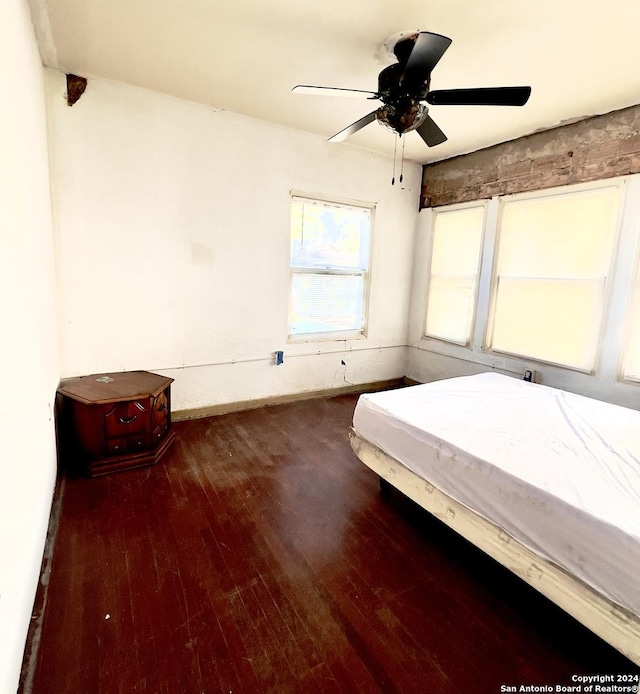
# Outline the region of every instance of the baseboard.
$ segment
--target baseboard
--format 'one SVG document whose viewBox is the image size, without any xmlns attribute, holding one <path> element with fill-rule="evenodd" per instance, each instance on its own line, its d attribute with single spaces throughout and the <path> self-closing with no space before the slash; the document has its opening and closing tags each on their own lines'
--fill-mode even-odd
<svg viewBox="0 0 640 694">
<path fill-rule="evenodd" d="M 361 384 L 354 384 L 335 388 L 289 394 L 208 406 L 201 408 L 177 410 L 172 411 L 171 417 L 174 422 L 201 418 L 266 407 L 317 398 L 377 391 L 400 387 L 408 384 L 406 378 L 392 379 Z"/>
<path fill-rule="evenodd" d="M 47 533 L 40 570 L 40 574 L 24 651 L 18 691 L 29 694 L 32 690 L 44 617 L 47 601 L 50 574 L 62 505 L 65 481 L 63 477 L 58 475 L 53 495 Z"/>
</svg>

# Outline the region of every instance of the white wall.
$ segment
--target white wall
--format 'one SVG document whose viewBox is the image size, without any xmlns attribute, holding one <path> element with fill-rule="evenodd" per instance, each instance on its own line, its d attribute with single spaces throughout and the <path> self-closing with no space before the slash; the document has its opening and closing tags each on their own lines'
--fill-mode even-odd
<svg viewBox="0 0 640 694">
<path fill-rule="evenodd" d="M 0 299 L 3 328 L 0 343 L 0 362 L 3 367 L 0 407 L 0 567 L 0 692 L 9 694 L 17 689 L 24 646 L 38 581 L 56 472 L 56 462 L 53 408 L 59 373 L 56 322 L 53 243 L 50 209 L 43 71 L 26 3 L 22 0 L 3 0 L 0 4 L 0 82 L 2 86 L 2 107 L 0 111 L 0 227 L 3 236 L 0 257 Z"/>
<path fill-rule="evenodd" d="M 413 248 L 422 170 L 418 165 L 405 165 L 405 184 L 391 187 L 392 159 L 347 146 L 328 143 L 322 138 L 125 85 L 90 78 L 85 94 L 71 109 L 66 105 L 64 75 L 47 71 L 52 167 L 60 277 L 62 366 L 63 376 L 136 369 L 159 371 L 176 379 L 172 390 L 174 411 L 334 387 L 403 376 Z M 289 209 L 291 191 L 332 198 L 376 203 L 368 336 L 359 340 L 287 344 Z M 272 365 L 273 351 L 285 350 L 284 365 Z"/>
<path fill-rule="evenodd" d="M 410 321 L 408 335 L 407 376 L 421 382 L 474 374 L 492 370 L 521 377 L 526 369 L 534 369 L 536 382 L 640 410 L 640 384 L 621 381 L 618 376 L 622 345 L 624 341 L 626 315 L 640 242 L 640 174 L 623 178 L 624 193 L 616 251 L 608 283 L 605 313 L 599 344 L 597 362 L 593 373 L 584 373 L 526 358 L 518 358 L 482 349 L 483 332 L 487 322 L 490 301 L 492 252 L 499 211 L 499 199 L 488 200 L 485 227 L 485 247 L 478 296 L 478 321 L 471 346 L 464 347 L 424 336 L 433 209 L 425 209 L 420 213 L 416 240 Z"/>
</svg>

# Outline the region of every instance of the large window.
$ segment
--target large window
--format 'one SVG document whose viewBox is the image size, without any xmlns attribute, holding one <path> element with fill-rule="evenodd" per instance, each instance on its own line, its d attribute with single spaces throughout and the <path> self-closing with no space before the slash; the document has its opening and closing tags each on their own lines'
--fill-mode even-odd
<svg viewBox="0 0 640 694">
<path fill-rule="evenodd" d="M 293 196 L 291 206 L 290 267 L 291 275 L 289 318 L 289 333 L 291 337 L 327 337 L 341 334 L 364 334 L 365 326 L 369 263 L 372 208 L 323 201 Z"/>
<path fill-rule="evenodd" d="M 417 348 L 519 374 L 529 370 L 545 364 L 578 372 L 566 378 L 577 384 L 588 374 L 604 381 L 618 380 L 640 382 L 640 181 L 640 174 L 447 206 L 423 211 L 428 236 L 417 247 L 419 252 L 429 252 L 428 265 L 415 276 L 425 289 L 424 301 L 413 303 L 411 339 Z M 422 314 L 422 326 L 418 327 L 417 308 Z"/>
<path fill-rule="evenodd" d="M 430 336 L 465 345 L 469 343 L 475 311 L 484 219 L 484 205 L 436 212 L 433 230 L 425 335 Z"/>
<path fill-rule="evenodd" d="M 610 267 L 618 216 L 619 186 L 611 186 L 569 193 L 534 198 L 522 196 L 503 202 L 493 289 L 493 300 L 487 346 L 493 350 L 540 360 L 587 371 L 594 369 L 605 300 L 606 282 Z"/>
</svg>

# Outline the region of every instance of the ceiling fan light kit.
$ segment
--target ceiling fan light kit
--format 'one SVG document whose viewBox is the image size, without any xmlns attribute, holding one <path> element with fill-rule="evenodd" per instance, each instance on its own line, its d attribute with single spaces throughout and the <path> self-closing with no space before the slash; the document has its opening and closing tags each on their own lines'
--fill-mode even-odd
<svg viewBox="0 0 640 694">
<path fill-rule="evenodd" d="M 431 73 L 453 41 L 447 37 L 433 32 L 419 31 L 400 38 L 393 47 L 393 52 L 398 62 L 383 69 L 378 76 L 378 88 L 377 92 L 330 87 L 306 85 L 297 85 L 292 90 L 297 93 L 364 97 L 382 102 L 381 106 L 331 137 L 329 141 L 342 141 L 375 120 L 399 136 L 414 129 L 429 148 L 446 142 L 447 137 L 429 114 L 429 106 L 459 106 L 463 105 L 482 106 L 523 106 L 530 98 L 531 88 L 527 86 L 430 90 Z"/>
</svg>

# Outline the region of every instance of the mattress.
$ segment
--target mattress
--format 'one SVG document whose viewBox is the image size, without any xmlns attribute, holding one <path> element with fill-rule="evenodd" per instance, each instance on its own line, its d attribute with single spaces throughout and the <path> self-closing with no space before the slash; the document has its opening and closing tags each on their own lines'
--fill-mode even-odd
<svg viewBox="0 0 640 694">
<path fill-rule="evenodd" d="M 640 412 L 536 384 L 490 373 L 359 396 L 352 423 L 358 435 L 371 442 L 444 493 L 502 529 L 531 550 L 565 570 L 623 608 L 640 616 Z"/>
</svg>

